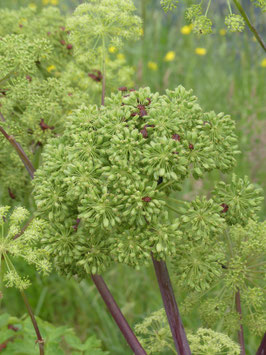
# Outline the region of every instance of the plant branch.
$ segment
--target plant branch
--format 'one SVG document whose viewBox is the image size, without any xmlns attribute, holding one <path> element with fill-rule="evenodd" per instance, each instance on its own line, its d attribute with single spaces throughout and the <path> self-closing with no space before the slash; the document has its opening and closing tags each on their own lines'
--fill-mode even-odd
<svg viewBox="0 0 266 355">
<path fill-rule="evenodd" d="M 127 342 L 135 354 L 143 355 L 147 353 L 145 351 L 142 347 L 129 325 L 118 306 L 103 279 L 100 275 L 91 275 L 92 279 L 104 301 L 107 307 L 111 314 L 121 331 Z"/>
<path fill-rule="evenodd" d="M 41 335 L 37 322 L 30 305 L 26 296 L 24 292 L 22 290 L 20 291 L 24 302 L 26 306 L 27 310 L 29 314 L 35 331 L 37 337 L 37 341 L 39 345 L 40 355 L 44 355 L 44 341 Z"/>
<path fill-rule="evenodd" d="M 5 119 L 2 113 L 0 111 L 0 117 L 3 122 L 5 122 Z"/>
<path fill-rule="evenodd" d="M 256 39 L 264 50 L 265 51 L 266 51 L 266 47 L 264 42 L 260 35 L 250 21 L 245 11 L 239 1 L 240 0 L 233 0 L 234 3 L 250 30 L 254 35 Z"/>
<path fill-rule="evenodd" d="M 240 295 L 240 291 L 238 290 L 235 295 L 236 309 L 240 316 L 240 328 L 238 332 L 238 338 L 241 350 L 240 355 L 244 355 L 246 354 L 245 350 L 244 335 L 242 321 L 242 313 L 241 306 Z"/>
<path fill-rule="evenodd" d="M 260 345 L 256 353 L 256 355 L 265 355 L 266 343 L 266 332 L 265 332 Z"/>
<path fill-rule="evenodd" d="M 102 90 L 101 105 L 104 106 L 105 99 L 106 83 L 106 65 L 105 50 L 106 52 L 105 45 L 105 40 L 103 35 L 102 40 L 103 55 L 102 60 Z"/>
<path fill-rule="evenodd" d="M 156 275 L 163 301 L 168 320 L 171 330 L 177 352 L 180 355 L 191 355 L 191 352 L 183 325 L 175 298 L 168 271 L 167 266 L 165 262 L 156 260 L 152 254 L 152 258 Z"/>
<path fill-rule="evenodd" d="M 9 142 L 14 147 L 23 163 L 31 177 L 33 179 L 34 174 L 35 170 L 32 164 L 21 146 L 14 138 L 13 136 L 8 135 L 4 128 L 0 126 L 0 131 Z"/>
</svg>

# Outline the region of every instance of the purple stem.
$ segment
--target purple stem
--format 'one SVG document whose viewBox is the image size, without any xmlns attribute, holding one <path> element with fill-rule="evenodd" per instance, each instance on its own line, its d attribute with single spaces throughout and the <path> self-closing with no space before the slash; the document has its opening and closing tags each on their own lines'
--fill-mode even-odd
<svg viewBox="0 0 266 355">
<path fill-rule="evenodd" d="M 32 322 L 37 338 L 37 342 L 39 346 L 40 355 L 44 355 L 44 341 L 41 335 L 36 319 L 30 305 L 26 296 L 24 292 L 22 291 L 21 290 L 21 294 Z"/>
<path fill-rule="evenodd" d="M 21 146 L 14 138 L 13 136 L 8 135 L 4 128 L 0 126 L 0 131 L 9 142 L 14 147 L 23 163 L 31 177 L 33 179 L 35 169 Z"/>
<path fill-rule="evenodd" d="M 163 301 L 168 320 L 177 352 L 180 355 L 191 355 L 191 352 L 183 325 L 175 298 L 168 271 L 166 263 L 162 260 L 158 261 L 152 256 L 152 258 L 156 275 Z"/>
<path fill-rule="evenodd" d="M 105 303 L 112 316 L 120 329 L 127 342 L 135 354 L 143 355 L 147 353 L 145 351 L 142 347 L 123 315 L 113 297 L 103 279 L 100 275 L 91 275 L 92 279 L 95 284 Z"/>
<path fill-rule="evenodd" d="M 238 290 L 235 295 L 236 309 L 240 316 L 240 328 L 238 332 L 238 338 L 241 350 L 240 355 L 244 355 L 246 354 L 245 350 L 244 335 L 242 321 L 242 313 L 241 306 L 240 295 L 240 291 Z"/>
<path fill-rule="evenodd" d="M 259 347 L 256 353 L 256 355 L 266 355 L 266 333 L 265 331 L 263 338 Z"/>
</svg>

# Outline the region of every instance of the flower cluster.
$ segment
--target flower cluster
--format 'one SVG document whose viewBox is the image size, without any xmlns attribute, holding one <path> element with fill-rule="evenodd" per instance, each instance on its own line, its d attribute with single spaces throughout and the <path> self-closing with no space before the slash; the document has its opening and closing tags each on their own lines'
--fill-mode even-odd
<svg viewBox="0 0 266 355">
<path fill-rule="evenodd" d="M 88 62 L 86 56 L 74 58 L 74 46 L 69 32 L 66 28 L 67 17 L 61 14 L 58 8 L 48 7 L 39 12 L 29 7 L 16 10 L 0 9 L 0 73 L 0 122 L 2 127 L 19 142 L 26 154 L 36 167 L 39 163 L 40 154 L 49 137 L 59 136 L 64 131 L 65 123 L 70 112 L 80 106 L 83 102 L 94 103 L 100 101 L 102 81 L 100 53 L 102 48 L 95 49 L 96 57 Z M 0 156 L 0 165 L 6 167 L 0 171 L 0 190 L 1 200 L 11 204 L 13 200 L 18 201 L 28 197 L 31 189 L 26 171 L 14 149 L 1 133 L 0 138 L 1 149 Z M 132 85 L 133 68 L 126 66 L 124 61 L 114 58 L 110 60 L 107 55 L 106 59 L 107 81 L 107 92 L 121 85 Z"/>
<path fill-rule="evenodd" d="M 247 176 L 242 179 L 238 178 L 234 173 L 230 184 L 226 184 L 223 182 L 218 182 L 213 192 L 215 201 L 224 208 L 223 209 L 222 214 L 226 221 L 229 225 L 240 224 L 244 226 L 248 223 L 249 219 L 257 219 L 257 213 L 261 208 L 261 202 L 263 201 L 262 190 L 261 188 L 257 188 L 252 184 L 249 181 Z"/>
<path fill-rule="evenodd" d="M 79 5 L 74 12 L 73 16 L 68 19 L 67 24 L 67 29 L 71 31 L 70 36 L 73 42 L 77 47 L 77 55 L 83 55 L 84 52 L 91 52 L 86 54 L 90 57 L 94 56 L 93 50 L 99 46 L 113 46 L 117 48 L 121 47 L 122 43 L 122 40 L 137 39 L 141 32 L 141 21 L 140 17 L 134 14 L 135 10 L 136 10 L 132 0 L 90 0 L 89 2 Z"/>
<path fill-rule="evenodd" d="M 140 335 L 140 340 L 149 355 L 150 354 L 165 353 L 169 351 L 176 353 L 171 336 L 171 332 L 169 327 L 164 309 L 160 309 L 144 319 L 142 323 L 137 324 L 135 327 L 136 333 Z M 193 334 L 189 333 L 187 337 L 193 354 L 200 354 L 213 355 L 217 354 L 238 355 L 240 351 L 239 345 L 233 341 L 225 334 L 216 332 L 210 329 L 204 328 L 200 328 Z"/>
<path fill-rule="evenodd" d="M 48 260 L 48 254 L 44 249 L 40 248 L 40 236 L 42 235 L 45 224 L 43 220 L 35 219 L 22 228 L 22 224 L 29 218 L 29 212 L 25 209 L 19 206 L 13 210 L 11 214 L 9 213 L 10 209 L 10 206 L 0 207 L 0 225 L 1 229 L 0 240 L 0 259 L 1 273 L 3 273 L 3 278 L 6 287 L 15 287 L 21 290 L 26 289 L 30 284 L 28 277 L 23 277 L 19 275 L 13 263 L 13 259 L 18 258 L 24 259 L 27 263 L 35 266 L 37 270 L 47 274 L 50 270 L 50 264 Z"/>
<path fill-rule="evenodd" d="M 190 2 L 188 6 L 185 11 L 185 18 L 189 24 L 193 25 L 193 32 L 200 35 L 202 34 L 204 35 L 212 33 L 212 22 L 208 15 L 209 10 L 211 6 L 211 1 L 201 1 L 200 4 L 194 4 Z M 225 24 L 227 27 L 229 32 L 242 32 L 245 27 L 245 19 L 244 15 L 242 16 L 243 9 L 241 9 L 241 15 L 234 14 L 232 11 L 230 1 L 227 2 L 229 13 L 225 18 Z M 166 12 L 175 8 L 178 1 L 173 1 L 161 1 L 162 7 Z M 261 8 L 264 13 L 266 10 L 266 4 L 265 0 L 250 0 L 254 2 L 254 5 Z M 203 11 L 204 6 L 207 8 Z M 237 7 L 241 7 L 241 5 L 237 5 Z M 188 31 L 187 27 L 184 31 Z"/>
<path fill-rule="evenodd" d="M 244 30 L 245 26 L 245 22 L 242 16 L 234 14 L 229 14 L 225 19 L 225 24 L 230 32 L 241 32 Z"/>
<path fill-rule="evenodd" d="M 235 163 L 236 146 L 232 145 L 236 139 L 233 129 L 233 120 L 223 114 L 204 113 L 192 93 L 180 86 L 173 91 L 168 90 L 165 95 L 153 94 L 148 87 L 136 91 L 121 87 L 117 93 L 106 99 L 106 105 L 99 108 L 95 106 L 84 106 L 74 111 L 68 119 L 64 135 L 51 140 L 46 146 L 42 158 L 45 163 L 38 169 L 34 181 L 34 193 L 39 213 L 43 217 L 48 218 L 52 225 L 65 224 L 55 230 L 48 230 L 42 241 L 53 255 L 57 268 L 68 275 L 102 271 L 112 261 L 123 262 L 136 267 L 147 262 L 151 251 L 158 260 L 176 254 L 182 233 L 191 228 L 186 222 L 197 223 L 197 215 L 206 216 L 199 221 L 200 225 L 196 234 L 200 239 L 203 233 L 209 236 L 222 228 L 223 219 L 219 214 L 222 208 L 211 201 L 198 201 L 185 211 L 183 219 L 176 223 L 170 223 L 168 215 L 167 195 L 173 190 L 180 189 L 183 181 L 191 174 L 197 178 L 216 168 L 224 171 L 230 169 Z M 184 230 L 179 227 L 180 223 L 184 225 Z M 205 232 L 209 225 L 210 233 Z"/>
<path fill-rule="evenodd" d="M 175 6 L 178 4 L 179 0 L 160 0 L 161 5 L 165 12 L 168 13 L 166 12 L 170 11 L 177 7 Z"/>
</svg>

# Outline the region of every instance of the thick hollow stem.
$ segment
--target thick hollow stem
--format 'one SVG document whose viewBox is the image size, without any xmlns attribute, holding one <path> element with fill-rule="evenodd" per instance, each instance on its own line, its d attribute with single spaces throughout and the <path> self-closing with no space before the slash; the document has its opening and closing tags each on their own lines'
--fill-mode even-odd
<svg viewBox="0 0 266 355">
<path fill-rule="evenodd" d="M 265 355 L 266 353 L 266 331 L 263 337 L 260 345 L 256 353 L 256 355 Z"/>
<path fill-rule="evenodd" d="M 256 39 L 264 50 L 265 51 L 266 51 L 266 47 L 264 42 L 260 35 L 250 21 L 246 13 L 240 3 L 239 0 L 233 0 L 235 5 L 246 23 L 250 30 L 254 35 Z"/>
<path fill-rule="evenodd" d="M 0 126 L 0 131 L 9 142 L 14 147 L 23 163 L 31 177 L 32 178 L 33 178 L 35 169 L 21 146 L 14 138 L 13 136 L 8 135 L 4 128 Z"/>
<path fill-rule="evenodd" d="M 37 341 L 39 345 L 40 355 L 44 355 L 44 341 L 41 335 L 37 322 L 30 305 L 26 296 L 24 292 L 22 290 L 21 293 L 23 300 L 25 304 L 30 317 L 35 331 L 37 337 Z"/>
<path fill-rule="evenodd" d="M 244 336 L 243 327 L 242 323 L 240 323 L 240 328 L 238 332 L 238 338 L 240 346 L 241 351 L 240 355 L 244 355 L 246 354 L 245 349 Z M 240 322 L 243 322 L 242 321 L 242 313 L 241 306 L 240 295 L 240 291 L 238 290 L 235 295 L 235 297 L 236 309 L 240 316 Z"/>
<path fill-rule="evenodd" d="M 146 354 L 145 350 L 144 350 L 133 332 L 122 313 L 119 308 L 114 299 L 103 279 L 100 275 L 91 275 L 92 279 L 95 284 L 105 303 L 112 316 L 120 329 L 127 342 L 135 354 Z"/>
<path fill-rule="evenodd" d="M 167 267 L 165 261 L 157 261 L 152 254 L 152 258 L 156 275 L 163 301 L 168 320 L 177 352 L 180 355 L 191 355 L 190 349 L 186 335 L 179 312 L 178 307 L 176 302 Z"/>
</svg>

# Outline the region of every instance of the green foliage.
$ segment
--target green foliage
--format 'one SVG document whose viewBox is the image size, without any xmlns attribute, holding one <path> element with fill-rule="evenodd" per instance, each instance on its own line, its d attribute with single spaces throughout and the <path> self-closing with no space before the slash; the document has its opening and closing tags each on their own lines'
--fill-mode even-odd
<svg viewBox="0 0 266 355">
<path fill-rule="evenodd" d="M 94 336 L 88 337 L 85 342 L 82 342 L 72 329 L 68 328 L 65 326 L 57 327 L 37 317 L 38 324 L 43 335 L 45 343 L 45 353 L 48 355 L 59 355 L 69 353 L 76 355 L 80 354 L 89 355 L 104 355 L 109 353 L 101 350 L 101 342 Z M 0 317 L 0 326 L 1 338 L 0 343 L 1 350 L 4 354 L 35 355 L 39 353 L 38 348 L 35 342 L 36 335 L 29 317 L 24 317 L 20 318 L 13 317 L 6 313 L 3 313 Z"/>
<path fill-rule="evenodd" d="M 48 261 L 48 255 L 46 251 L 39 246 L 39 239 L 43 229 L 44 229 L 44 222 L 40 220 L 35 219 L 27 226 L 25 230 L 21 230 L 23 222 L 28 219 L 29 215 L 28 211 L 21 207 L 16 207 L 10 215 L 9 214 L 10 206 L 6 206 L 4 207 L 0 207 L 0 225 L 1 229 L 0 246 L 0 264 L 2 277 L 6 287 L 15 287 L 21 290 L 27 288 L 30 284 L 29 278 L 21 277 L 16 270 L 13 264 L 13 259 L 20 258 L 24 259 L 29 264 L 33 264 L 37 270 L 47 274 L 50 270 L 50 265 Z"/>
</svg>

